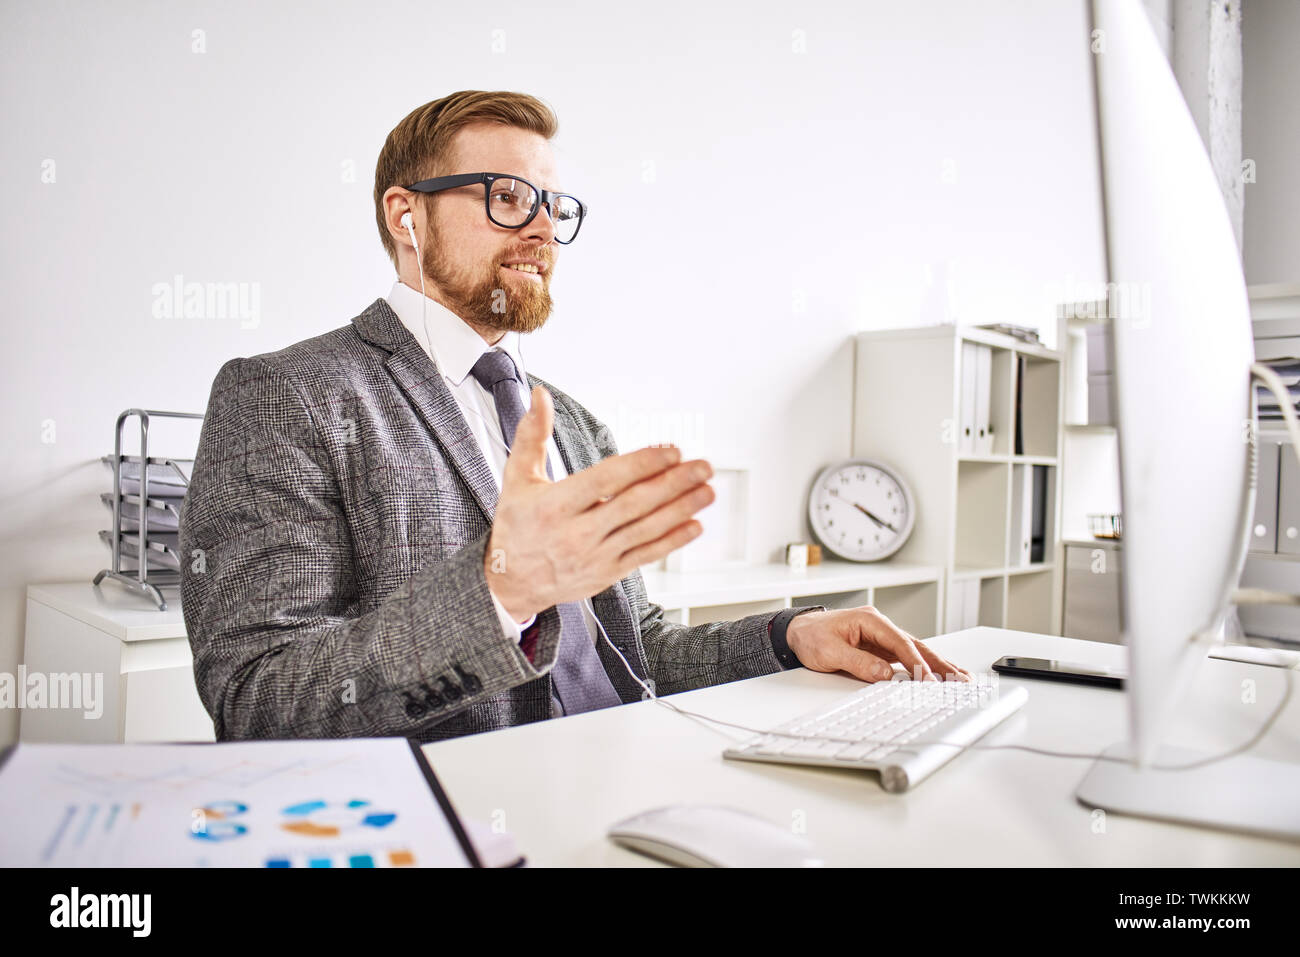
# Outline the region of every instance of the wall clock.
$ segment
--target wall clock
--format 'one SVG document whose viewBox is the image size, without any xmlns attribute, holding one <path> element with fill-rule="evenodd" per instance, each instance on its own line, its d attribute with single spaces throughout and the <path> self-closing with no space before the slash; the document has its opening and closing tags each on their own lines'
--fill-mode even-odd
<svg viewBox="0 0 1300 957">
<path fill-rule="evenodd" d="M 809 517 L 813 532 L 824 547 L 843 559 L 860 562 L 876 561 L 889 557 L 901 548 L 912 532 L 915 520 L 915 500 L 910 488 L 902 477 L 890 467 L 871 459 L 855 459 L 834 464 L 824 469 L 814 482 L 809 498 Z"/>
</svg>

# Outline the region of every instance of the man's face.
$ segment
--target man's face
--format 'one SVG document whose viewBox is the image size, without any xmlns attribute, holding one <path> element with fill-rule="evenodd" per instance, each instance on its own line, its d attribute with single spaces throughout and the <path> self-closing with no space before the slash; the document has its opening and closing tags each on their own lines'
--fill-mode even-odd
<svg viewBox="0 0 1300 957">
<path fill-rule="evenodd" d="M 488 330 L 531 332 L 544 324 L 552 309 L 549 287 L 559 247 L 547 208 L 543 205 L 530 223 L 519 229 L 502 228 L 489 220 L 485 210 L 483 184 L 440 192 L 429 197 L 429 224 L 421 244 L 422 269 L 433 287 L 428 293 L 470 324 Z M 559 188 L 551 145 L 539 134 L 484 121 L 463 128 L 453 140 L 454 165 L 442 174 L 489 172 L 513 174 L 544 190 Z M 521 260 L 539 262 L 539 273 L 523 272 L 504 264 Z"/>
</svg>

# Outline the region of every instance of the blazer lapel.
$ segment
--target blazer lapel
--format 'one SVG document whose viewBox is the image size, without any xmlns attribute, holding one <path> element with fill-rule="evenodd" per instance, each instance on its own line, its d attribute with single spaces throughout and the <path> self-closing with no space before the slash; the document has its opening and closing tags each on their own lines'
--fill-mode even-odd
<svg viewBox="0 0 1300 957">
<path fill-rule="evenodd" d="M 409 401 L 443 448 L 489 522 L 493 519 L 498 497 L 498 491 L 491 471 L 454 397 L 446 385 L 440 372 L 423 348 L 404 326 L 385 300 L 380 298 L 352 321 L 362 338 L 390 352 L 385 365 Z"/>
</svg>

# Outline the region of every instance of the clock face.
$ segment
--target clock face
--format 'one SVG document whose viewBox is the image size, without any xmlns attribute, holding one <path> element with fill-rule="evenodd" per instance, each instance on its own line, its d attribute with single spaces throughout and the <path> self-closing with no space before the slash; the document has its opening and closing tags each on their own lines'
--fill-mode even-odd
<svg viewBox="0 0 1300 957">
<path fill-rule="evenodd" d="M 911 533 L 915 518 L 913 499 L 907 486 L 894 472 L 881 464 L 857 459 L 831 466 L 819 475 L 812 489 L 809 504 L 810 519 L 813 530 L 823 545 L 842 558 L 855 561 L 872 561 L 887 557 L 900 549 Z"/>
</svg>

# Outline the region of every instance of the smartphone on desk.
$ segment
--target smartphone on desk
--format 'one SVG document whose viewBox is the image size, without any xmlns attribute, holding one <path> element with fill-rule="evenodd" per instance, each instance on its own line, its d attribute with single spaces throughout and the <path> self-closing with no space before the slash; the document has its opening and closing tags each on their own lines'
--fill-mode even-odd
<svg viewBox="0 0 1300 957">
<path fill-rule="evenodd" d="M 1030 657 L 1004 656 L 994 663 L 992 667 L 995 672 L 1009 676 L 1049 680 L 1123 689 L 1124 675 L 1107 669 L 1082 664 Z"/>
</svg>

